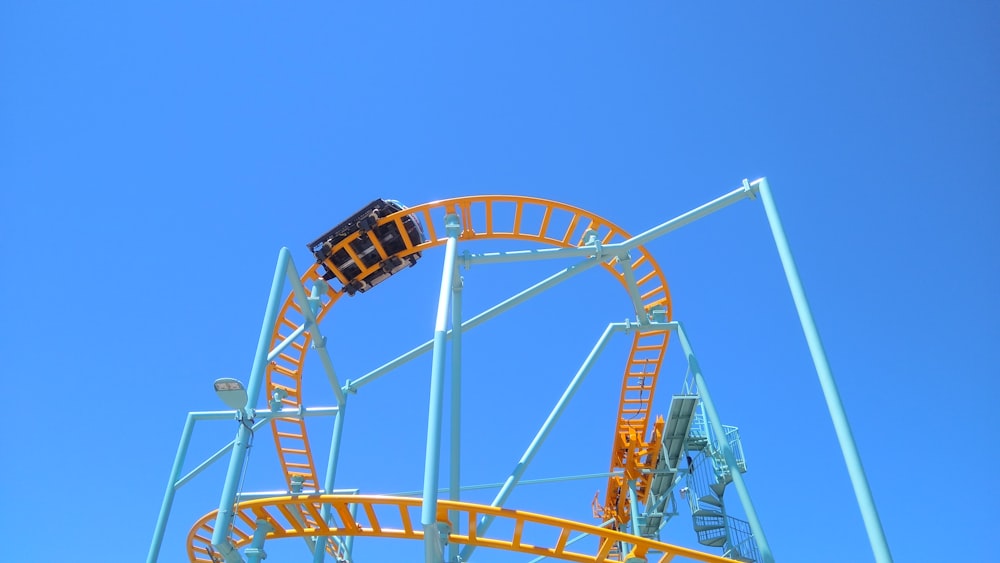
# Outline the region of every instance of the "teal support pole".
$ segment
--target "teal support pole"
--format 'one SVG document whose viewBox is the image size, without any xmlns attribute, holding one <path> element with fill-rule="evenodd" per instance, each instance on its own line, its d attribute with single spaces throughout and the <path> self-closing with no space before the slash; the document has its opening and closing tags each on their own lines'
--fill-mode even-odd
<svg viewBox="0 0 1000 563">
<path fill-rule="evenodd" d="M 306 323 L 299 326 L 287 337 L 268 353 L 268 358 L 269 362 L 277 358 L 282 351 L 306 331 Z"/>
<path fill-rule="evenodd" d="M 461 442 L 461 377 L 462 357 L 461 353 L 462 335 L 462 313 L 461 302 L 463 283 L 456 264 L 456 270 L 453 276 L 452 301 L 451 368 L 451 409 L 450 428 L 451 450 L 449 480 L 450 489 L 449 498 L 453 501 L 460 501 L 460 476 L 461 464 L 460 460 Z M 452 510 L 449 517 L 453 533 L 460 533 L 461 525 L 458 511 Z M 458 547 L 456 543 L 450 541 L 448 560 L 452 563 L 457 563 Z"/>
<path fill-rule="evenodd" d="M 348 561 L 353 561 L 353 547 L 355 536 L 350 534 L 344 541 L 344 548 L 346 552 L 346 557 Z M 358 507 L 360 506 L 356 503 L 351 505 L 349 510 L 353 520 L 357 522 Z"/>
<path fill-rule="evenodd" d="M 272 418 L 301 418 L 305 416 L 324 416 L 336 414 L 336 407 L 312 407 L 314 408 L 276 411 L 263 411 L 257 412 L 255 418 L 269 419 Z M 208 420 L 232 420 L 239 415 L 242 411 L 230 410 L 224 411 L 195 411 L 188 413 L 195 421 Z"/>
<path fill-rule="evenodd" d="M 745 185 L 710 202 L 689 211 L 620 243 L 607 244 L 600 247 L 596 245 L 565 248 L 547 248 L 531 250 L 485 253 L 464 257 L 466 268 L 472 264 L 499 263 L 564 258 L 575 256 L 590 256 L 596 253 L 600 259 L 606 260 L 613 256 L 621 257 L 630 250 L 643 245 L 654 239 L 687 225 L 708 215 L 744 199 L 754 199 L 754 188 Z"/>
<path fill-rule="evenodd" d="M 606 329 L 538 431 L 536 435 L 497 494 L 491 506 L 501 508 L 520 480 L 528 466 L 572 398 L 575 394 L 598 357 L 606 346 L 612 334 L 626 327 L 623 323 L 610 323 Z M 479 537 L 483 537 L 494 519 L 494 516 L 483 516 L 477 526 L 475 534 Z M 461 561 L 468 561 L 476 546 L 468 544 L 461 552 Z"/>
<path fill-rule="evenodd" d="M 248 425 L 240 423 L 220 501 L 218 514 L 215 522 L 212 543 L 215 550 L 221 554 L 227 563 L 242 563 L 243 559 L 230 542 L 228 537 L 235 513 L 234 506 L 240 479 L 244 466 L 251 433 Z M 279 253 L 278 261 L 273 278 L 269 297 L 247 388 L 248 401 L 246 410 L 251 411 L 256 407 L 263 382 L 275 322 L 279 313 L 284 285 L 286 269 L 290 258 L 290 251 L 286 248 L 282 248 Z"/>
<path fill-rule="evenodd" d="M 527 289 L 511 297 L 462 323 L 461 329 L 467 331 L 506 311 L 540 293 L 599 264 L 597 259 L 588 259 L 567 268 L 557 273 Z M 345 383 L 344 390 L 354 392 L 365 385 L 427 352 L 433 349 L 434 340 L 430 340 L 389 362 L 351 382 Z M 452 331 L 446 331 L 446 338 L 450 337 Z"/>
<path fill-rule="evenodd" d="M 635 489 L 636 481 L 634 480 L 628 480 L 628 489 L 631 513 L 631 519 L 632 535 L 640 536 L 639 515 L 639 505 Z M 632 546 L 630 546 L 628 551 L 630 551 Z"/>
<path fill-rule="evenodd" d="M 789 286 L 833 423 L 862 515 L 875 560 L 879 563 L 890 563 L 892 558 L 874 500 L 834 377 L 818 332 L 777 208 L 766 178 L 762 178 L 756 182 Z"/>
<path fill-rule="evenodd" d="M 227 445 L 221 448 L 187 474 L 176 481 L 175 487 L 178 488 L 182 486 L 199 474 L 209 466 L 223 457 L 226 453 L 230 453 L 232 449 L 235 445 L 235 441 L 230 441 Z M 267 423 L 266 419 L 260 420 L 253 424 L 252 429 L 255 430 Z"/>
<path fill-rule="evenodd" d="M 606 247 L 623 246 L 630 249 L 646 244 L 652 240 L 672 231 L 687 225 L 704 217 L 740 201 L 754 198 L 753 189 L 745 184 L 743 186 L 700 206 L 664 223 L 639 234 L 624 242 L 617 245 L 606 245 Z"/>
<path fill-rule="evenodd" d="M 192 436 L 195 423 L 200 420 L 232 420 L 236 415 L 236 411 L 205 411 L 201 412 L 190 412 L 187 417 L 162 505 L 147 558 L 147 563 L 153 563 L 157 561 L 176 490 L 191 480 L 209 466 L 220 459 L 235 446 L 236 440 L 232 441 L 212 455 L 184 476 L 180 476 Z M 260 419 L 251 427 L 255 430 L 266 423 L 270 415 L 290 417 L 322 415 L 333 414 L 337 410 L 323 407 L 292 412 L 259 413 Z"/>
<path fill-rule="evenodd" d="M 247 559 L 247 563 L 260 563 L 262 559 L 266 559 L 266 554 L 263 548 L 267 533 L 274 531 L 274 528 L 267 520 L 261 519 L 256 520 L 256 527 L 250 545 L 246 548 Z"/>
<path fill-rule="evenodd" d="M 326 476 L 324 484 L 324 491 L 330 491 L 334 490 L 336 474 L 338 466 L 347 404 L 345 395 L 344 400 L 340 405 L 334 424 Z M 327 542 L 326 538 L 317 536 L 315 542 L 313 556 L 314 563 L 323 563 L 326 553 L 325 549 Z M 324 503 L 321 508 L 321 515 L 324 521 L 329 525 L 332 519 L 331 505 Z"/>
<path fill-rule="evenodd" d="M 186 419 L 181 438 L 167 485 L 147 559 L 147 563 L 155 563 L 158 557 L 177 486 L 192 436 L 195 420 L 190 412 Z"/>
<path fill-rule="evenodd" d="M 303 316 L 306 320 L 305 324 L 312 337 L 312 345 L 317 352 L 334 392 L 339 406 L 344 404 L 345 397 L 337 378 L 335 370 L 326 347 L 326 339 L 322 334 L 316 320 L 313 303 L 308 296 L 291 259 L 290 258 L 287 268 L 287 274 L 292 286 L 293 292 L 297 303 Z"/>
<path fill-rule="evenodd" d="M 744 508 L 748 522 L 761 555 L 762 563 L 774 563 L 774 559 L 764 533 L 744 479 L 740 472 L 720 418 L 710 394 L 699 364 L 683 326 L 678 322 L 666 323 L 676 331 L 687 359 L 690 370 L 694 376 L 698 392 L 710 424 L 719 440 L 720 447 L 729 469 L 735 487 Z"/>
<path fill-rule="evenodd" d="M 605 472 L 599 473 L 570 476 L 544 478 L 529 480 L 520 480 L 518 484 L 520 486 L 574 481 L 579 480 L 603 478 L 604 479 L 616 475 L 623 475 L 619 472 Z M 464 492 L 469 491 L 491 489 L 499 489 L 504 486 L 505 482 L 493 483 L 461 486 L 460 490 Z M 422 494 L 422 490 L 390 493 L 388 496 L 418 496 Z M 448 493 L 451 488 L 440 488 L 438 493 Z"/>
<path fill-rule="evenodd" d="M 443 559 L 441 536 L 437 524 L 437 486 L 439 478 L 439 469 L 443 412 L 447 317 L 455 269 L 455 262 L 457 247 L 457 238 L 460 232 L 458 216 L 450 213 L 445 220 L 448 235 L 435 325 L 430 392 L 421 522 L 424 533 L 425 553 L 425 563 L 441 563 Z"/>
</svg>

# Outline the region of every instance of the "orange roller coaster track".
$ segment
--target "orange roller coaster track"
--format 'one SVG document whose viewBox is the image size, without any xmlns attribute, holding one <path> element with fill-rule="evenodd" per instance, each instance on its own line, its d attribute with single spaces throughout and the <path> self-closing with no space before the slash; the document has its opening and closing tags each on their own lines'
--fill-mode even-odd
<svg viewBox="0 0 1000 563">
<path fill-rule="evenodd" d="M 439 505 L 440 519 L 446 523 L 448 511 L 456 511 L 461 519 L 468 522 L 467 533 L 451 533 L 448 537 L 450 542 L 463 545 L 474 545 L 582 563 L 604 563 L 618 560 L 610 558 L 613 546 L 621 542 L 631 543 L 634 547 L 629 556 L 643 559 L 652 553 L 658 554 L 652 561 L 663 563 L 679 558 L 714 563 L 729 563 L 733 560 L 655 541 L 604 528 L 526 512 L 468 503 L 441 500 Z M 234 532 L 236 548 L 248 544 L 257 527 L 266 522 L 270 528 L 269 538 L 328 536 L 359 536 L 422 540 L 425 534 L 419 525 L 420 498 L 355 495 L 292 495 L 249 501 L 240 503 Z M 212 563 L 210 547 L 212 527 L 217 512 L 213 511 L 199 520 L 191 531 L 188 552 L 190 561 Z M 511 532 L 502 536 L 476 536 L 476 523 L 479 517 L 488 515 L 508 522 Z M 599 547 L 596 554 L 574 551 L 569 544 L 571 535 L 586 534 L 598 539 Z M 321 503 L 332 506 L 335 517 L 332 526 L 322 522 L 317 508 Z M 304 525 L 295 516 L 302 512 L 312 513 L 317 524 Z M 352 506 L 359 517 L 352 516 Z"/>
<path fill-rule="evenodd" d="M 497 515 L 574 530 L 585 530 L 602 538 L 602 551 L 595 555 L 576 554 L 559 548 L 525 547 L 514 538 L 493 544 L 474 536 L 475 524 L 471 524 L 472 536 L 451 535 L 451 542 L 499 547 L 579 561 L 607 561 L 610 539 L 619 536 L 638 548 L 664 550 L 663 562 L 678 554 L 704 561 L 727 560 L 617 532 L 629 521 L 631 509 L 626 493 L 628 482 L 632 482 L 640 502 L 647 500 L 652 474 L 659 456 L 662 416 L 651 423 L 651 410 L 669 331 L 634 331 L 631 348 L 625 364 L 612 444 L 610 474 L 603 503 L 595 503 L 596 513 L 612 521 L 610 530 L 498 509 Z M 445 216 L 458 216 L 461 227 L 458 241 L 509 239 L 560 248 L 572 248 L 585 244 L 597 247 L 625 242 L 631 236 L 615 224 L 580 208 L 539 198 L 503 195 L 487 195 L 453 198 L 415 206 L 378 219 L 378 227 L 394 222 L 405 240 L 405 249 L 395 255 L 401 258 L 447 243 Z M 379 535 L 381 528 L 370 518 L 369 527 L 330 528 L 321 520 L 318 503 L 329 501 L 343 518 L 339 497 L 301 496 L 242 502 L 236 507 L 236 519 L 246 530 L 234 525 L 234 547 L 248 543 L 257 520 L 283 520 L 289 526 L 275 525 L 267 537 L 303 535 Z M 286 298 L 275 323 L 270 345 L 273 351 L 283 343 L 288 345 L 268 363 L 266 370 L 268 397 L 277 392 L 284 410 L 303 407 L 302 380 L 305 357 L 314 337 L 294 291 Z M 655 310 L 666 320 L 671 319 L 671 300 L 666 280 L 656 260 L 640 245 L 628 253 L 599 258 L 602 266 L 624 286 L 640 318 Z M 270 424 L 288 489 L 322 491 L 303 418 L 274 418 Z M 194 561 L 209 561 L 213 515 L 205 515 L 189 533 L 189 553 Z M 319 324 L 345 291 L 313 291 L 315 320 Z M 379 265 L 364 266 L 349 246 L 361 236 L 372 237 L 370 232 L 354 232 L 332 247 L 330 254 L 344 249 L 361 269 L 358 279 L 371 274 Z M 402 221 L 405 216 L 418 218 L 427 232 L 424 241 L 410 240 Z M 377 504 L 397 503 L 400 508 L 419 501 L 370 497 L 349 497 L 367 510 Z M 316 263 L 303 274 L 300 281 L 307 290 L 326 285 Z M 482 516 L 491 515 L 489 507 L 441 502 L 444 506 Z M 404 528 L 388 536 L 413 537 L 423 532 Z M 383 261 L 388 257 L 376 239 L 371 242 Z M 335 268 L 327 267 L 342 284 L 350 282 Z M 331 540 L 326 549 L 336 555 L 337 549 Z"/>
<path fill-rule="evenodd" d="M 462 230 L 459 240 L 512 239 L 561 247 L 574 247 L 588 230 L 596 231 L 602 244 L 621 242 L 631 237 L 628 233 L 606 219 L 572 206 L 544 199 L 515 196 L 469 196 L 422 204 L 380 219 L 380 225 L 395 221 L 403 234 L 402 217 L 410 214 L 421 218 L 427 230 L 428 241 L 415 245 L 407 239 L 403 256 L 445 244 L 447 239 L 443 225 L 445 215 L 456 212 L 461 219 Z M 657 380 L 668 339 L 668 332 L 635 333 L 624 371 L 609 471 L 626 470 L 627 477 L 636 479 L 640 502 L 645 500 L 652 475 L 638 471 L 654 466 L 660 442 L 657 435 L 645 442 Z M 300 419 L 278 419 L 271 426 L 288 486 L 292 486 L 292 478 L 301 479 L 303 488 L 319 490 L 316 470 L 309 447 L 305 422 Z M 280 389 L 288 394 L 283 403 L 290 408 L 301 405 L 301 378 L 311 336 L 307 331 L 267 368 L 268 392 Z M 628 265 L 641 294 L 642 303 L 646 310 L 659 306 L 666 308 L 667 319 L 671 318 L 671 301 L 665 276 L 654 258 L 640 246 Z M 287 338 L 305 321 L 293 294 L 288 295 L 275 327 L 272 348 Z M 617 492 L 624 489 L 622 477 L 610 477 L 603 511 L 623 524 L 629 517 L 629 503 Z M 323 301 L 317 320 L 321 320 L 344 292 L 335 292 Z M 616 270 L 616 258 L 602 264 L 627 289 L 626 273 Z M 303 275 L 302 282 L 307 286 L 317 282 L 319 275 L 315 265 Z M 363 234 L 355 233 L 339 242 L 331 251 L 350 248 L 351 243 Z M 358 277 L 365 277 L 379 266 L 364 268 Z M 533 225 L 527 217 L 536 219 Z"/>
</svg>

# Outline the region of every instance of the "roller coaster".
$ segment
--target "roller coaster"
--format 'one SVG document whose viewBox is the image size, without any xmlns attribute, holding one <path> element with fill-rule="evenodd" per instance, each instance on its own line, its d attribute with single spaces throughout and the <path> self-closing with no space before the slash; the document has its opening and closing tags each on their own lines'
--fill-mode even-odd
<svg viewBox="0 0 1000 563">
<path fill-rule="evenodd" d="M 312 561 L 354 562 L 354 539 L 375 537 L 422 541 L 425 563 L 470 562 L 477 547 L 546 559 L 583 562 L 722 561 L 770 562 L 774 560 L 742 475 L 747 469 L 737 428 L 723 425 L 683 325 L 672 318 L 671 298 L 664 273 L 645 247 L 648 242 L 738 201 L 762 198 L 795 296 L 797 276 L 765 178 L 749 182 L 710 202 L 635 236 L 609 221 L 571 205 L 533 197 L 504 195 L 460 197 L 406 207 L 390 200 L 379 200 L 308 245 L 317 262 L 300 274 L 287 248 L 281 249 L 247 387 L 236 380 L 218 380 L 216 390 L 232 410 L 189 413 L 168 482 L 147 562 L 157 562 L 177 490 L 228 453 L 230 460 L 218 508 L 197 519 L 187 536 L 187 558 L 198 563 L 258 562 L 267 557 L 264 544 L 284 538 L 304 538 Z M 461 393 L 451 393 L 451 405 L 444 404 L 446 378 L 460 382 L 462 334 L 543 292 L 592 269 L 603 269 L 619 282 L 633 307 L 628 321 L 610 323 L 489 505 L 461 501 L 457 433 L 452 433 L 449 499 L 438 499 L 443 418 L 450 411 L 453 424 L 461 408 Z M 632 340 L 625 359 L 604 492 L 593 499 L 594 525 L 506 507 L 508 498 L 610 339 L 621 332 Z M 335 489 L 340 453 L 350 394 L 429 351 L 432 355 L 422 496 L 370 495 L 355 489 Z M 342 297 L 360 295 L 412 265 L 436 246 L 445 250 L 433 338 L 356 379 L 340 382 L 320 324 Z M 558 259 L 573 259 L 573 264 L 468 319 L 461 317 L 462 268 L 477 264 Z M 247 493 L 239 489 L 254 431 L 269 425 L 285 480 L 279 492 Z M 239 420 L 237 437 L 188 473 L 182 473 L 197 420 Z M 678 339 L 687 360 L 688 375 L 675 389 L 665 416 L 654 416 L 653 406 L 667 344 Z M 328 379 L 337 404 L 331 407 L 309 406 L 302 397 L 306 358 L 311 349 Z M 306 422 L 313 416 L 334 416 L 330 455 L 325 475 L 317 470 Z M 661 529 L 680 513 L 683 506 L 699 543 L 710 552 L 660 542 Z M 527 249 L 458 253 L 461 244 L 498 241 L 531 246 Z M 725 493 L 732 485 L 747 520 L 736 518 Z"/>
</svg>

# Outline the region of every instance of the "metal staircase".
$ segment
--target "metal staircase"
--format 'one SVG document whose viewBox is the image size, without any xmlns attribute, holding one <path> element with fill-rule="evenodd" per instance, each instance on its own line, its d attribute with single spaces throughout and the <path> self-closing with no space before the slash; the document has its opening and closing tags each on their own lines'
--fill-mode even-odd
<svg viewBox="0 0 1000 563">
<path fill-rule="evenodd" d="M 700 396 L 691 380 L 685 382 L 683 394 L 674 395 L 660 434 L 659 447 L 655 460 L 642 471 L 648 477 L 644 509 L 634 520 L 621 523 L 621 528 L 643 538 L 658 541 L 662 529 L 671 518 L 678 515 L 677 496 L 688 503 L 692 516 L 693 529 L 702 545 L 721 549 L 723 557 L 748 563 L 760 563 L 762 559 L 748 522 L 727 513 L 725 501 L 727 486 L 733 482 L 732 471 L 723 454 L 719 437 L 708 422 Z M 736 470 L 744 474 L 747 469 L 737 426 L 723 425 L 724 438 L 732 451 Z M 624 561 L 629 546 L 615 543 L 608 551 L 608 561 Z M 598 499 L 595 495 L 595 517 L 604 517 Z"/>
<path fill-rule="evenodd" d="M 669 519 L 677 514 L 674 496 L 674 488 L 677 482 L 677 477 L 682 469 L 679 465 L 684 456 L 685 446 L 690 433 L 698 400 L 697 395 L 676 395 L 672 397 L 661 440 L 660 454 L 656 463 L 654 474 L 650 484 L 650 494 L 644 513 L 639 519 L 639 536 L 658 540 L 660 531 Z"/>
<path fill-rule="evenodd" d="M 724 496 L 727 487 L 732 481 L 731 469 L 723 457 L 717 437 L 708 424 L 700 403 L 692 422 L 687 445 L 687 473 L 681 495 L 688 501 L 692 515 L 694 528 L 700 544 L 723 549 L 723 556 L 739 561 L 754 563 L 761 560 L 757 546 L 753 539 L 748 522 L 727 514 Z M 733 426 L 724 426 L 725 436 L 734 454 L 737 471 L 746 472 L 746 465 L 741 446 L 738 428 Z"/>
</svg>

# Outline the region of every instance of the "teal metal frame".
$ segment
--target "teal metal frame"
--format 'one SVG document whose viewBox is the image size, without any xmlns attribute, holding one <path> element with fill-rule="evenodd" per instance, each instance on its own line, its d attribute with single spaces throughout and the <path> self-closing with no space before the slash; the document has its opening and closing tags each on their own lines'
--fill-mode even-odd
<svg viewBox="0 0 1000 563">
<path fill-rule="evenodd" d="M 490 506 L 497 507 L 502 507 L 513 491 L 534 457 L 584 380 L 610 339 L 613 333 L 626 329 L 626 323 L 611 323 L 606 329 L 544 422 L 495 497 Z M 483 516 L 477 524 L 476 533 L 477 537 L 483 537 L 495 518 L 492 516 Z M 475 549 L 474 545 L 466 545 L 461 552 L 461 561 L 468 561 Z M 433 563 L 428 558 L 427 563 Z"/>
<path fill-rule="evenodd" d="M 693 375 L 700 399 L 708 417 L 709 422 L 719 439 L 720 448 L 729 467 L 734 486 L 740 499 L 764 563 L 774 563 L 774 559 L 742 474 L 739 469 L 729 441 L 726 437 L 726 430 L 716 409 L 700 367 L 686 332 L 680 322 L 670 322 L 663 325 L 677 334 L 686 357 L 689 368 Z"/>
<path fill-rule="evenodd" d="M 212 538 L 213 548 L 229 563 L 243 563 L 242 557 L 229 541 L 228 534 L 234 515 L 234 509 L 239 493 L 238 488 L 250 439 L 254 430 L 271 418 L 337 414 L 336 426 L 342 427 L 346 397 L 337 380 L 315 317 L 321 290 L 315 287 L 313 295 L 307 297 L 288 248 L 282 248 L 279 253 L 247 389 L 248 400 L 245 408 L 239 411 L 192 412 L 188 415 L 164 496 L 147 559 L 151 563 L 158 559 L 176 490 L 231 450 L 231 455 Z M 268 411 L 256 411 L 267 365 L 287 346 L 308 330 L 314 338 L 314 348 L 318 350 L 340 405 L 333 408 L 322 408 Z M 252 424 L 241 422 L 238 427 L 236 438 L 185 476 L 180 476 L 193 433 L 195 421 L 210 419 L 250 420 Z M 274 325 L 282 302 L 286 278 L 290 279 L 297 301 L 306 321 L 274 349 L 270 349 Z M 331 454 L 326 490 L 332 490 L 338 445 Z M 262 550 L 264 535 L 253 539 L 254 549 Z"/>
<path fill-rule="evenodd" d="M 619 331 L 670 330 L 677 332 L 703 401 L 711 425 L 720 436 L 726 435 L 683 327 L 678 322 L 664 323 L 661 314 L 651 319 L 644 312 L 628 262 L 633 249 L 743 199 L 761 197 L 859 503 L 877 563 L 892 562 L 888 546 L 854 439 L 766 178 L 744 182 L 741 187 L 620 243 L 601 244 L 596 236 L 586 237 L 584 246 L 458 255 L 457 241 L 461 229 L 458 215 L 446 216 L 447 242 L 433 339 L 353 381 L 340 384 L 315 317 L 325 285 L 319 284 L 307 295 L 287 248 L 281 248 L 247 389 L 248 403 L 243 411 L 189 413 L 174 462 L 147 561 L 156 562 L 176 490 L 230 450 L 231 454 L 211 543 L 227 563 L 244 562 L 228 538 L 251 431 L 273 416 L 336 414 L 324 489 L 333 491 L 346 413 L 346 395 L 431 350 L 432 360 L 421 523 L 425 531 L 425 563 L 441 563 L 448 529 L 459 530 L 454 512 L 446 523 L 438 521 L 437 506 L 447 342 L 451 342 L 451 415 L 449 499 L 460 499 L 460 487 L 461 357 L 461 334 L 569 278 L 616 257 L 622 265 L 629 296 L 636 310 L 636 323 L 610 323 L 492 502 L 493 507 L 503 505 L 612 334 Z M 337 400 L 335 408 L 301 409 L 294 413 L 256 411 L 267 363 L 308 330 Z M 458 268 L 481 264 L 572 258 L 584 259 L 468 320 L 462 321 L 461 302 L 462 282 Z M 187 475 L 180 476 L 196 420 L 225 418 L 251 419 L 253 426 L 241 422 L 235 439 Z M 305 321 L 273 350 L 269 350 L 273 328 L 282 300 L 286 276 L 289 280 Z M 733 480 L 765 563 L 772 563 L 774 559 L 740 472 L 733 471 Z M 262 559 L 265 532 L 255 535 L 246 553 L 250 562 Z M 452 544 L 448 559 L 453 563 L 468 560 L 475 547 L 467 545 L 459 554 Z M 327 541 L 316 538 L 313 555 L 315 563 L 324 561 Z M 730 446 L 724 438 L 720 443 L 728 464 L 736 466 Z M 491 518 L 483 517 L 476 527 L 480 536 L 489 528 Z M 322 506 L 322 516 L 331 524 L 330 505 Z M 350 551 L 353 537 L 339 543 Z M 630 487 L 630 502 L 637 505 L 634 490 Z M 451 331 L 447 326 L 449 306 L 451 310 Z M 633 520 L 632 526 L 638 534 L 638 522 Z M 633 519 L 640 512 L 633 506 Z"/>
<path fill-rule="evenodd" d="M 227 563 L 243 563 L 243 559 L 230 542 L 229 537 L 231 526 L 235 513 L 235 506 L 237 490 L 244 467 L 250 440 L 252 435 L 248 426 L 240 423 L 223 488 L 212 538 L 212 545 Z M 248 401 L 247 406 L 253 412 L 258 402 L 261 388 L 263 384 L 274 326 L 280 308 L 287 268 L 292 258 L 288 248 L 281 248 L 272 283 L 269 297 L 247 388 Z M 254 414 L 250 411 L 250 418 L 254 419 Z"/>
<path fill-rule="evenodd" d="M 451 452 L 449 476 L 449 500 L 458 502 L 461 498 L 461 464 L 460 460 L 461 444 L 461 378 L 462 356 L 461 352 L 462 338 L 462 298 L 463 281 L 458 271 L 457 262 L 454 266 L 452 293 L 451 345 L 452 349 L 451 380 L 451 388 L 450 392 L 451 402 L 450 431 Z M 449 515 L 449 521 L 453 532 L 460 533 L 461 527 L 458 512 L 453 510 Z M 449 560 L 457 560 L 458 554 L 458 544 L 451 543 L 449 547 Z"/>
<path fill-rule="evenodd" d="M 460 327 L 461 331 L 468 331 L 503 313 L 554 286 L 586 271 L 601 263 L 597 258 L 590 258 L 568 267 L 529 288 L 522 291 L 475 316 L 461 323 Z M 362 387 L 432 350 L 435 342 L 431 339 L 360 377 L 356 380 L 345 382 L 344 391 L 355 393 Z M 453 329 L 445 332 L 446 340 L 451 338 Z"/>
<path fill-rule="evenodd" d="M 176 491 L 234 448 L 236 440 L 230 442 L 186 474 L 181 475 L 193 435 L 195 423 L 201 420 L 236 420 L 239 411 L 223 411 L 191 412 L 187 415 L 182 434 L 165 492 L 146 563 L 154 563 L 158 560 L 159 554 Z M 339 410 L 335 407 L 314 407 L 301 409 L 274 411 L 263 411 L 256 414 L 260 419 L 252 425 L 254 431 L 274 417 L 289 418 L 336 415 Z"/>
<path fill-rule="evenodd" d="M 442 540 L 437 520 L 437 489 L 438 485 L 441 443 L 441 431 L 443 420 L 444 384 L 446 351 L 446 332 L 450 298 L 456 276 L 455 260 L 457 252 L 457 239 L 461 231 L 458 215 L 450 214 L 445 219 L 448 239 L 446 245 L 443 270 L 435 325 L 430 388 L 430 394 L 424 476 L 424 486 L 421 517 L 421 524 L 424 532 L 425 554 L 426 561 L 440 563 L 443 559 L 443 551 Z"/>
<path fill-rule="evenodd" d="M 874 500 L 837 386 L 816 325 L 772 194 L 766 178 L 762 178 L 753 183 L 759 191 L 761 198 L 796 308 L 819 379 L 858 502 L 875 559 L 879 563 L 890 563 L 892 558 Z M 744 186 L 752 186 L 745 179 Z"/>
</svg>

